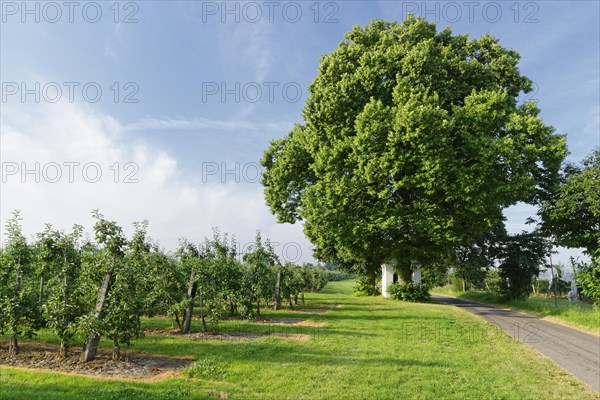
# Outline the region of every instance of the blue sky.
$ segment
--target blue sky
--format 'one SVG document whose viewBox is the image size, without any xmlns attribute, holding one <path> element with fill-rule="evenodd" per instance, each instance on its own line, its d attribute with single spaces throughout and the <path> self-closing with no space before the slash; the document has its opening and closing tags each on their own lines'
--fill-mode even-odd
<svg viewBox="0 0 600 400">
<path fill-rule="evenodd" d="M 520 70 L 535 83 L 536 91 L 526 97 L 537 100 L 545 122 L 567 135 L 571 161 L 579 161 L 600 141 L 599 113 L 600 73 L 600 14 L 598 1 L 403 2 L 399 1 L 246 2 L 158 1 L 120 2 L 75 2 L 72 9 L 60 2 L 20 2 L 2 2 L 0 40 L 2 189 L 0 195 L 0 221 L 3 226 L 12 209 L 21 209 L 27 235 L 41 230 L 46 221 L 66 230 L 75 222 L 91 227 L 91 210 L 97 208 L 129 229 L 133 221 L 149 219 L 151 235 L 171 250 L 181 235 L 200 242 L 216 226 L 236 236 L 242 244 L 251 241 L 257 228 L 278 244 L 279 257 L 288 260 L 311 260 L 310 246 L 298 225 L 279 225 L 265 206 L 261 186 L 256 181 L 257 163 L 270 140 L 284 136 L 301 117 L 309 83 L 315 78 L 320 56 L 334 50 L 353 25 L 364 25 L 374 18 L 402 20 L 409 11 L 438 23 L 438 30 L 450 25 L 453 32 L 477 37 L 489 33 L 500 38 L 500 43 L 521 53 Z M 510 231 L 524 230 L 523 221 L 536 210 L 526 206 L 516 206 L 507 211 Z M 576 252 L 562 250 L 556 258 L 563 261 Z"/>
</svg>

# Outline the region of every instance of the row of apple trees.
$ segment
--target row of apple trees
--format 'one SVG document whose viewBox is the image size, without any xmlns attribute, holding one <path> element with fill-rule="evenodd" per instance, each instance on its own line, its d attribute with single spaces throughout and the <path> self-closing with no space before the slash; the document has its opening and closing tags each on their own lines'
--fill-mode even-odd
<svg viewBox="0 0 600 400">
<path fill-rule="evenodd" d="M 22 233 L 20 214 L 16 211 L 6 225 L 6 239 L 0 254 L 0 333 L 9 337 L 9 352 L 15 354 L 19 352 L 18 337 L 32 337 L 41 328 L 50 328 L 60 340 L 60 353 L 65 357 L 77 332 L 87 337 L 80 359 L 86 362 L 95 359 L 100 337 L 107 337 L 113 340 L 113 358 L 120 358 L 120 344 L 129 344 L 131 339 L 142 334 L 140 317 L 166 314 L 174 319 L 182 333 L 189 333 L 193 314 L 197 312 L 205 331 L 207 321 L 217 321 L 225 314 L 259 318 L 261 305 L 279 307 L 282 302 L 296 304 L 305 291 L 319 291 L 327 283 L 326 270 L 310 265 L 299 266 L 279 261 L 270 243 L 257 234 L 254 243 L 240 259 L 235 240 L 215 229 L 212 238 L 199 245 L 182 238 L 176 252 L 167 253 L 147 236 L 147 221 L 135 223 L 132 238 L 125 237 L 121 226 L 95 211 L 94 239 L 84 236 L 82 227 L 76 224 L 69 234 L 47 225 L 31 244 Z"/>
</svg>

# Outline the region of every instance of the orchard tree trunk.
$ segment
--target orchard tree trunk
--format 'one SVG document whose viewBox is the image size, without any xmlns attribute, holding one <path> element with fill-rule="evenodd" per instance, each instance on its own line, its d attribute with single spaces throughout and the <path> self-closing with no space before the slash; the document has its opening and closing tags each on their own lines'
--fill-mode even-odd
<svg viewBox="0 0 600 400">
<path fill-rule="evenodd" d="M 260 318 L 260 299 L 257 299 L 257 317 Z"/>
<path fill-rule="evenodd" d="M 275 303 L 274 308 L 275 310 L 279 310 L 280 306 L 280 287 L 281 273 L 279 272 L 278 271 L 276 277 L 275 296 Z"/>
<path fill-rule="evenodd" d="M 16 335 L 12 336 L 11 336 L 9 340 L 9 354 L 14 355 L 20 354 L 19 353 L 19 348 L 17 339 Z"/>
<path fill-rule="evenodd" d="M 104 306 L 110 289 L 112 278 L 112 271 L 107 271 L 104 277 L 103 283 L 99 291 L 95 312 L 95 317 L 98 319 L 102 319 L 104 314 Z M 80 357 L 80 362 L 87 362 L 95 359 L 100 338 L 100 334 L 96 332 L 91 332 L 87 338 Z"/>
<path fill-rule="evenodd" d="M 294 298 L 294 304 L 297 305 L 298 305 L 298 293 L 295 293 Z"/>
<path fill-rule="evenodd" d="M 61 358 L 66 358 L 68 355 L 68 346 L 67 342 L 63 340 L 60 344 L 59 354 Z"/>
<path fill-rule="evenodd" d="M 120 358 L 120 351 L 119 338 L 118 329 L 114 329 L 116 330 L 113 333 L 113 350 L 112 359 L 117 362 Z"/>
<path fill-rule="evenodd" d="M 199 297 L 200 313 L 200 317 L 202 324 L 202 331 L 205 332 L 207 331 L 207 327 L 203 310 L 203 300 L 202 293 L 199 293 Z"/>
<path fill-rule="evenodd" d="M 246 318 L 249 317 L 252 311 L 252 307 L 253 307 L 252 301 L 254 296 L 254 291 L 251 291 L 248 296 L 248 307 L 246 308 L 245 315 Z"/>
<path fill-rule="evenodd" d="M 197 283 L 195 281 L 195 273 L 196 272 L 192 271 L 190 277 L 190 283 L 188 289 L 187 295 L 188 305 L 185 311 L 183 324 L 181 329 L 181 333 L 189 333 L 191 326 L 195 296 L 196 296 L 197 287 Z"/>
<path fill-rule="evenodd" d="M 305 301 L 304 292 L 302 292 L 301 295 L 301 301 L 302 305 L 305 305 Z"/>
</svg>

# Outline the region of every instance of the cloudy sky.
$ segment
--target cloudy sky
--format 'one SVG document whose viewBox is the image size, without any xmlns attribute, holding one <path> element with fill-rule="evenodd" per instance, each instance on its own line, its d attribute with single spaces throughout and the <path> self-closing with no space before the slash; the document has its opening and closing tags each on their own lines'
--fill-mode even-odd
<svg viewBox="0 0 600 400">
<path fill-rule="evenodd" d="M 520 70 L 535 83 L 535 91 L 522 98 L 537 100 L 546 123 L 567 135 L 571 161 L 579 161 L 599 142 L 600 44 L 598 1 L 531 1 L 421 2 L 384 1 L 212 2 L 203 1 L 73 2 L 1 2 L 0 46 L 1 114 L 1 162 L 0 221 L 3 227 L 13 209 L 21 210 L 27 236 L 39 231 L 49 222 L 64 230 L 77 223 L 92 227 L 91 211 L 98 208 L 107 218 L 118 221 L 130 232 L 132 221 L 150 220 L 149 234 L 168 249 L 174 249 L 180 236 L 199 242 L 215 227 L 235 235 L 241 244 L 251 241 L 257 229 L 274 242 L 281 259 L 311 261 L 311 248 L 299 225 L 279 225 L 264 203 L 258 161 L 270 140 L 284 136 L 300 120 L 308 85 L 316 75 L 320 56 L 334 50 L 354 24 L 364 25 L 374 18 L 401 20 L 410 12 L 438 23 L 439 30 L 449 25 L 454 32 L 477 37 L 487 32 L 500 38 L 502 46 L 513 48 L 521 54 Z M 524 220 L 536 211 L 524 205 L 507 210 L 510 231 L 525 230 Z M 576 252 L 563 250 L 556 258 L 563 261 Z"/>
</svg>

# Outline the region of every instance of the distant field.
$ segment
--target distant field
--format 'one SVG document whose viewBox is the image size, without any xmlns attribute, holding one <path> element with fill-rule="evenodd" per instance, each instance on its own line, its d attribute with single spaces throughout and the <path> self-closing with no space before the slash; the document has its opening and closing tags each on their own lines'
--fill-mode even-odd
<svg viewBox="0 0 600 400">
<path fill-rule="evenodd" d="M 166 335 L 173 325 L 167 318 L 146 319 L 143 324 L 155 332 L 135 341 L 130 351 L 177 356 L 190 356 L 197 360 L 204 378 L 188 378 L 181 374 L 163 380 L 142 382 L 97 378 L 0 367 L 0 399 L 128 399 L 278 399 L 576 399 L 598 399 L 599 395 L 525 345 L 496 330 L 493 326 L 458 308 L 444 305 L 403 303 L 381 297 L 365 298 L 351 296 L 352 281 L 331 282 L 320 294 L 306 294 L 307 304 L 302 311 L 265 311 L 263 317 L 275 321 L 300 322 L 292 324 L 260 324 L 248 321 L 229 321 L 218 325 L 220 331 L 269 333 L 264 337 L 249 341 L 196 340 Z M 300 340 L 277 336 L 277 334 L 303 335 Z M 1 338 L 2 351 L 6 351 L 7 338 Z M 199 321 L 195 319 L 193 329 L 200 330 Z M 52 341 L 45 333 L 40 339 Z"/>
<path fill-rule="evenodd" d="M 498 297 L 487 292 L 477 291 L 457 292 L 446 286 L 432 289 L 432 293 L 448 295 L 479 302 L 497 305 L 515 310 L 521 311 L 538 316 L 542 318 L 574 327 L 597 335 L 600 334 L 600 308 L 595 308 L 590 304 L 578 301 L 576 302 L 570 302 L 566 299 L 557 299 L 556 304 L 554 298 L 532 297 L 525 300 L 504 302 Z"/>
</svg>

